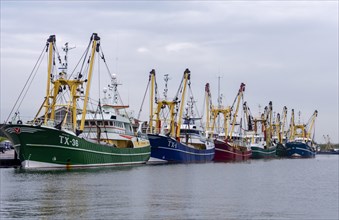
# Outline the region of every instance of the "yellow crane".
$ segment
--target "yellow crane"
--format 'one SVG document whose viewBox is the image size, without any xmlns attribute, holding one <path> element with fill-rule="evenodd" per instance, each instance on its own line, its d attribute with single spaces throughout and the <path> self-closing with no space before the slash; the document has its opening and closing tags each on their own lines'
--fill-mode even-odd
<svg viewBox="0 0 339 220">
<path fill-rule="evenodd" d="M 157 111 L 153 112 L 153 104 L 150 104 L 150 116 L 149 114 L 150 120 L 149 122 L 150 126 L 150 131 L 159 134 L 161 131 L 161 122 L 164 120 L 160 116 L 161 112 L 167 107 L 169 108 L 170 121 L 170 125 L 168 134 L 176 138 L 180 138 L 180 128 L 182 123 L 183 111 L 185 103 L 185 98 L 187 86 L 190 79 L 190 73 L 189 69 L 186 69 L 182 80 L 176 96 L 172 101 L 166 100 L 157 100 L 157 105 L 156 110 Z M 155 73 L 153 70 L 150 75 L 151 83 L 150 102 L 154 102 L 154 96 L 152 93 L 156 90 L 154 89 L 155 81 Z M 153 119 L 155 115 L 155 128 L 153 131 Z M 179 94 L 181 94 L 181 99 L 178 98 Z M 177 109 L 179 113 L 177 116 Z M 176 107 L 180 104 L 179 108 Z"/>
<path fill-rule="evenodd" d="M 243 83 L 241 83 L 236 99 L 237 101 L 235 113 L 234 112 L 233 117 L 231 129 L 229 135 L 230 139 L 232 139 L 232 137 L 234 130 L 236 122 L 236 119 L 238 114 L 240 102 L 243 97 L 243 94 L 245 90 L 245 84 Z"/>
<path fill-rule="evenodd" d="M 223 116 L 223 126 L 225 135 L 229 134 L 228 133 L 228 128 L 231 110 L 231 107 L 227 106 L 228 107 L 221 107 L 221 105 L 218 105 L 218 107 L 212 105 L 211 100 L 211 96 L 209 84 L 208 82 L 205 87 L 206 110 L 207 113 L 206 118 L 206 129 L 208 134 L 207 138 L 214 134 L 217 118 L 221 113 Z"/>
<path fill-rule="evenodd" d="M 285 134 L 285 130 L 284 132 L 287 116 L 287 108 L 285 105 L 283 108 L 282 118 L 281 133 L 280 138 L 281 136 L 281 142 L 283 142 L 286 137 L 287 139 L 287 134 Z"/>
<path fill-rule="evenodd" d="M 67 110 L 70 109 L 72 114 L 71 116 L 72 124 L 72 130 L 78 134 L 80 134 L 84 129 L 85 119 L 86 115 L 93 70 L 96 52 L 99 53 L 100 43 L 100 37 L 95 33 L 93 33 L 90 40 L 91 47 L 90 58 L 88 61 L 89 65 L 87 75 L 87 79 L 82 79 L 82 75 L 80 74 L 74 79 L 67 77 L 65 72 L 60 72 L 58 76 L 52 79 L 52 74 L 54 66 L 55 50 L 55 42 L 56 40 L 55 35 L 51 35 L 47 41 L 47 48 L 49 56 L 48 58 L 47 81 L 46 97 L 43 104 L 34 118 L 33 123 L 34 123 L 38 120 L 38 116 L 43 107 L 45 108 L 44 119 L 44 123 L 45 125 L 49 122 L 55 123 L 55 114 L 57 107 L 63 106 L 67 106 Z M 79 129 L 77 123 L 77 100 L 81 97 L 85 98 L 83 103 L 81 119 Z M 60 98 L 59 95 L 64 90 L 69 90 L 70 101 L 66 104 L 57 104 L 58 98 Z M 86 84 L 85 94 L 83 97 L 83 84 Z M 64 119 L 63 123 L 66 121 Z"/>
<path fill-rule="evenodd" d="M 318 112 L 316 109 L 315 111 L 311 117 L 310 120 L 310 124 L 309 128 L 307 132 L 307 138 L 312 139 L 311 135 L 313 127 L 314 127 L 316 116 L 317 118 Z"/>
<path fill-rule="evenodd" d="M 294 109 L 292 109 L 291 119 L 290 128 L 290 132 L 291 134 L 289 139 L 290 141 L 294 141 L 297 138 L 299 138 L 303 140 L 312 140 L 311 134 L 314 126 L 315 120 L 318 114 L 318 112 L 316 109 L 315 111 L 309 120 L 307 124 L 303 124 L 299 122 L 298 124 L 295 124 L 294 115 Z M 308 131 L 307 129 L 308 126 Z"/>
</svg>

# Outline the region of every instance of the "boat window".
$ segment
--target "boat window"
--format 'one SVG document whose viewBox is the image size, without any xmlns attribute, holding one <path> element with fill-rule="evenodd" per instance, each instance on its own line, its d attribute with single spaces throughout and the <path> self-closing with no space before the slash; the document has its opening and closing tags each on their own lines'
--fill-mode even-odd
<svg viewBox="0 0 339 220">
<path fill-rule="evenodd" d="M 85 121 L 85 126 L 88 126 L 89 124 L 89 122 L 87 121 Z"/>
<path fill-rule="evenodd" d="M 90 124 L 93 126 L 95 126 L 95 121 L 90 121 Z"/>
<path fill-rule="evenodd" d="M 110 126 L 113 126 L 113 122 L 111 120 L 110 122 Z"/>
<path fill-rule="evenodd" d="M 108 121 L 104 121 L 105 126 L 106 125 L 109 125 Z"/>
<path fill-rule="evenodd" d="M 113 115 L 109 118 L 112 119 L 116 119 L 116 117 L 117 116 Z"/>
<path fill-rule="evenodd" d="M 97 125 L 99 126 L 103 125 L 102 121 L 97 121 Z"/>
<path fill-rule="evenodd" d="M 125 123 L 125 127 L 127 131 L 131 131 L 131 126 L 127 123 Z"/>
<path fill-rule="evenodd" d="M 195 124 L 195 123 L 193 119 L 190 119 L 184 118 L 183 124 L 187 125 L 188 124 L 192 125 Z"/>
<path fill-rule="evenodd" d="M 199 130 L 189 129 L 180 129 L 180 133 L 185 134 L 185 133 L 194 134 L 200 134 Z"/>
</svg>

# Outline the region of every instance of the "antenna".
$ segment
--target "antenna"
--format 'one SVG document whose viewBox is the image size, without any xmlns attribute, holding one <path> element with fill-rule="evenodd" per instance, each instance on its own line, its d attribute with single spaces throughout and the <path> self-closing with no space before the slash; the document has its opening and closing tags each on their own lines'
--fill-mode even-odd
<svg viewBox="0 0 339 220">
<path fill-rule="evenodd" d="M 118 85 L 121 85 L 121 83 L 118 83 L 117 77 L 116 74 L 112 74 L 111 77 L 111 83 L 112 84 L 108 85 L 109 90 L 112 91 L 113 95 L 112 93 L 112 99 L 113 99 L 111 103 L 111 104 L 116 105 L 118 104 Z"/>
<path fill-rule="evenodd" d="M 164 92 L 163 92 L 165 100 L 167 100 L 168 85 L 168 82 L 170 78 L 169 77 L 169 74 L 165 74 L 164 76 L 165 86 Z"/>
<path fill-rule="evenodd" d="M 300 110 L 298 113 L 298 124 L 300 124 L 301 112 Z"/>
<path fill-rule="evenodd" d="M 218 109 L 222 108 L 221 107 L 222 98 L 220 94 L 220 80 L 222 77 L 223 76 L 218 76 L 218 96 L 217 101 L 218 105 Z M 219 114 L 217 120 L 218 125 L 217 128 L 217 132 L 220 133 L 220 119 Z"/>
<path fill-rule="evenodd" d="M 77 47 L 76 46 L 72 47 L 69 47 L 69 43 L 67 42 L 66 42 L 64 47 L 62 47 L 62 50 L 65 52 L 64 61 L 62 64 L 62 67 L 59 67 L 60 71 L 61 69 L 63 73 L 66 74 L 67 74 L 68 62 L 68 51 L 73 49 Z"/>
</svg>

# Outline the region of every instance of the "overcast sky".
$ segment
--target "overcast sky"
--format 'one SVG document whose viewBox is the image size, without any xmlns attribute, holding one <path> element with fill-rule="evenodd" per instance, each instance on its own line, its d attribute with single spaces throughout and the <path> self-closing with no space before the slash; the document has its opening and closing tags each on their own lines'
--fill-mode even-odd
<svg viewBox="0 0 339 220">
<path fill-rule="evenodd" d="M 123 85 L 118 88 L 125 104 L 129 104 L 137 116 L 151 69 L 156 70 L 159 87 L 163 88 L 163 76 L 168 73 L 171 78 L 169 82 L 170 92 L 175 93 L 186 67 L 191 70 L 192 89 L 198 105 L 202 110 L 205 83 L 209 82 L 211 86 L 213 102 L 217 99 L 218 76 L 221 76 L 220 91 L 225 96 L 223 104 L 231 106 L 241 82 L 246 84 L 245 98 L 254 116 L 258 114 L 260 105 L 262 110 L 272 100 L 274 112 L 282 112 L 283 106 L 287 106 L 289 118 L 292 107 L 296 111 L 296 121 L 300 110 L 301 121 L 306 123 L 316 109 L 319 113 L 316 123 L 316 141 L 324 142 L 323 135 L 329 135 L 332 141 L 338 144 L 338 1 L 100 1 L 1 1 L 1 104 L 0 122 L 5 121 L 43 48 L 49 35 L 55 34 L 60 51 L 65 42 L 77 47 L 70 52 L 69 65 L 74 67 L 88 43 L 91 33 L 96 32 L 101 38 L 101 44 L 108 64 Z M 20 109 L 21 117 L 26 118 L 33 117 L 38 109 L 45 95 L 45 78 L 46 72 L 42 71 L 35 81 Z M 147 104 L 143 111 L 145 120 L 148 109 Z"/>
</svg>

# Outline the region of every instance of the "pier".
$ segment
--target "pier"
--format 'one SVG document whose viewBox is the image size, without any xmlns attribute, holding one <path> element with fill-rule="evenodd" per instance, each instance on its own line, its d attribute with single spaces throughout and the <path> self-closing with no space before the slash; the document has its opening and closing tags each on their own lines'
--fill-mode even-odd
<svg viewBox="0 0 339 220">
<path fill-rule="evenodd" d="M 13 150 L 8 150 L 3 153 L 0 152 L 0 168 L 3 168 L 16 167 L 20 166 L 20 160 L 16 158 L 15 153 L 16 152 L 12 149 Z"/>
</svg>

